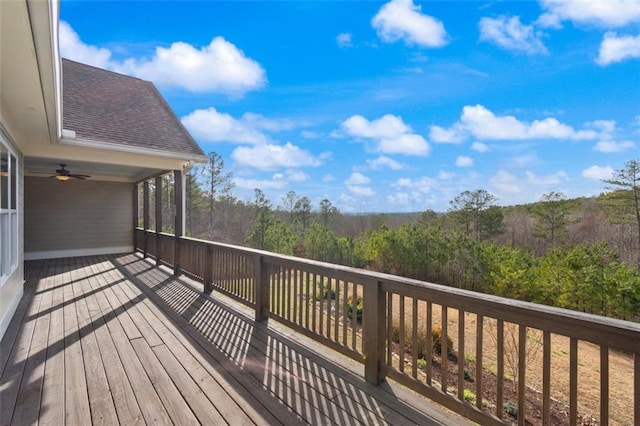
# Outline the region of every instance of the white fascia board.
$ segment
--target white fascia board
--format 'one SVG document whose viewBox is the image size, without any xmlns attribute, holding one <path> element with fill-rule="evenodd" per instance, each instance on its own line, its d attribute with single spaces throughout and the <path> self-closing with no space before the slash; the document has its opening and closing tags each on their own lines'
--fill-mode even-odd
<svg viewBox="0 0 640 426">
<path fill-rule="evenodd" d="M 56 160 L 93 162 L 103 164 L 113 164 L 151 169 L 166 170 L 173 170 L 182 169 L 187 161 L 175 158 L 143 155 L 126 152 L 92 148 L 81 145 L 58 144 L 44 144 L 34 143 L 23 146 L 22 150 L 25 157 L 29 157 L 48 158 Z"/>
<path fill-rule="evenodd" d="M 139 155 L 159 157 L 187 161 L 193 161 L 197 163 L 206 163 L 209 159 L 205 156 L 178 153 L 154 149 L 137 147 L 97 141 L 79 138 L 68 137 L 75 134 L 73 130 L 63 129 L 62 136 L 59 140 L 59 144 L 74 146 L 121 152 Z"/>
<path fill-rule="evenodd" d="M 38 0 L 27 0 L 33 42 L 39 75 L 50 140 L 54 142 L 59 138 L 62 126 L 61 83 L 61 67 L 58 36 L 59 6 L 58 0 L 49 0 L 45 2 Z"/>
</svg>

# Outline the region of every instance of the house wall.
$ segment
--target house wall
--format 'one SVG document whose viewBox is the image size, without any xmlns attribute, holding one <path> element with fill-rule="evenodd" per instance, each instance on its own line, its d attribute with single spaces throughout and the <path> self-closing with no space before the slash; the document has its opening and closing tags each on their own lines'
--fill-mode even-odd
<svg viewBox="0 0 640 426">
<path fill-rule="evenodd" d="M 63 183 L 54 179 L 27 176 L 25 180 L 25 232 L 24 247 L 26 260 L 100 254 L 120 253 L 133 251 L 133 234 L 132 219 L 133 215 L 132 184 L 127 183 L 72 179 Z"/>
</svg>

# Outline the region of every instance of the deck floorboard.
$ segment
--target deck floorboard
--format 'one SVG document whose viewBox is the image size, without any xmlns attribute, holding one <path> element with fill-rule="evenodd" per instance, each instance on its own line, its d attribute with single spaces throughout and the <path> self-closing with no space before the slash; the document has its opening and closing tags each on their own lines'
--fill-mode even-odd
<svg viewBox="0 0 640 426">
<path fill-rule="evenodd" d="M 200 284 L 185 277 L 174 277 L 168 268 L 158 266 L 136 254 L 125 254 L 31 261 L 25 263 L 25 294 L 0 344 L 0 426 L 15 424 L 123 424 L 288 425 L 297 424 L 326 425 L 419 424 L 423 425 L 466 424 L 463 420 L 396 384 L 386 383 L 376 388 L 362 380 L 362 366 L 278 324 L 256 323 L 246 307 L 218 294 L 204 295 Z"/>
</svg>

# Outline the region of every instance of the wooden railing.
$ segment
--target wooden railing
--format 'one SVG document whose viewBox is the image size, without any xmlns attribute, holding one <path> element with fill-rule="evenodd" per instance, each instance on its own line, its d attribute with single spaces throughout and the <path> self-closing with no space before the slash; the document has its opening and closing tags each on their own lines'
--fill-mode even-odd
<svg viewBox="0 0 640 426">
<path fill-rule="evenodd" d="M 178 270 L 203 282 L 205 292 L 220 291 L 253 308 L 257 320 L 274 319 L 364 364 L 364 374 L 367 381 L 377 385 L 386 377 L 392 378 L 433 400 L 481 424 L 500 424 L 510 421 L 550 424 L 565 423 L 575 425 L 592 418 L 602 424 L 640 424 L 640 324 L 482 294 L 394 276 L 207 241 L 175 237 L 136 229 L 135 248 L 143 253 L 146 238 L 146 254 L 173 266 L 174 243 L 180 241 Z"/>
</svg>

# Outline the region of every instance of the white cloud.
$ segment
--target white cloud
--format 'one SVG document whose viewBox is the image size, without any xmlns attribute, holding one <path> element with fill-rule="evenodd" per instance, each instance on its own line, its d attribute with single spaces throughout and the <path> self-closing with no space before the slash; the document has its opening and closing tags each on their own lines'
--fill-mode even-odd
<svg viewBox="0 0 640 426">
<path fill-rule="evenodd" d="M 429 193 L 432 189 L 438 185 L 438 182 L 433 179 L 429 177 L 422 177 L 418 179 L 405 178 L 401 178 L 396 181 L 394 185 L 395 186 L 403 188 L 408 188 L 418 193 Z"/>
<path fill-rule="evenodd" d="M 393 139 L 382 139 L 378 147 L 379 152 L 421 156 L 425 156 L 429 154 L 430 148 L 426 140 L 421 135 L 413 134 L 405 134 Z"/>
<path fill-rule="evenodd" d="M 347 185 L 363 185 L 367 184 L 371 182 L 371 179 L 362 174 L 358 172 L 354 172 L 344 182 Z"/>
<path fill-rule="evenodd" d="M 377 139 L 385 139 L 394 138 L 406 133 L 411 132 L 411 128 L 403 122 L 402 118 L 389 114 L 371 121 L 360 115 L 355 115 L 349 118 L 342 123 L 343 129 L 350 135 L 358 137 Z"/>
<path fill-rule="evenodd" d="M 369 197 L 375 195 L 375 191 L 374 191 L 369 187 L 355 185 L 355 186 L 350 185 L 348 186 L 347 187 L 348 191 L 356 195 Z"/>
<path fill-rule="evenodd" d="M 335 180 L 335 178 L 334 176 L 330 174 L 327 174 L 323 176 L 321 180 L 322 180 L 323 183 L 327 183 L 331 182 Z"/>
<path fill-rule="evenodd" d="M 385 156 L 381 156 L 375 159 L 370 159 L 366 160 L 366 162 L 370 168 L 374 170 L 378 170 L 386 168 L 393 170 L 401 170 L 405 168 L 404 165 L 388 157 Z"/>
<path fill-rule="evenodd" d="M 60 46 L 62 56 L 70 59 L 152 81 L 159 85 L 178 88 L 197 93 L 222 93 L 234 96 L 241 96 L 249 91 L 259 89 L 266 84 L 266 72 L 259 63 L 245 55 L 243 51 L 222 37 L 214 37 L 209 45 L 198 48 L 184 42 L 176 42 L 167 47 L 156 47 L 154 54 L 149 58 L 129 58 L 122 61 L 113 60 L 110 50 L 85 44 L 67 22 L 60 21 Z"/>
<path fill-rule="evenodd" d="M 150 59 L 138 59 L 132 58 L 112 67 L 117 71 L 152 81 L 160 85 L 182 88 L 192 92 L 201 93 L 217 92 L 237 96 L 242 95 L 248 91 L 259 89 L 266 83 L 266 73 L 259 63 L 248 57 L 233 44 L 221 37 L 215 37 L 208 46 L 197 48 L 187 43 L 181 42 L 175 42 L 169 47 L 156 47 L 155 55 Z"/>
<path fill-rule="evenodd" d="M 360 115 L 355 115 L 344 121 L 341 126 L 344 133 L 351 136 L 375 140 L 377 143 L 375 150 L 382 153 L 390 153 L 412 155 L 424 156 L 428 155 L 430 148 L 428 142 L 420 135 L 414 133 L 410 126 L 406 125 L 401 118 L 393 115 L 387 114 L 380 118 L 370 121 Z"/>
<path fill-rule="evenodd" d="M 562 139 L 577 140 L 594 139 L 598 137 L 598 132 L 591 130 L 575 130 L 571 126 L 561 123 L 555 118 L 547 118 L 529 123 L 521 121 L 512 115 L 498 116 L 483 106 L 479 105 L 464 107 L 459 121 L 452 126 L 451 130 L 464 135 L 486 140 L 516 140 L 539 139 Z"/>
<path fill-rule="evenodd" d="M 111 57 L 111 53 L 108 49 L 96 47 L 83 43 L 76 31 L 65 21 L 61 20 L 59 23 L 59 44 L 61 56 L 78 62 L 102 68 L 108 68 Z"/>
<path fill-rule="evenodd" d="M 563 20 L 568 20 L 578 24 L 590 24 L 606 28 L 615 28 L 624 26 L 631 23 L 640 21 L 640 0 L 540 0 L 541 5 L 545 13 L 543 18 L 538 20 L 541 24 L 546 23 L 553 24 Z"/>
<path fill-rule="evenodd" d="M 596 165 L 594 165 L 582 171 L 581 176 L 587 179 L 598 180 L 609 179 L 613 175 L 614 171 L 612 167 L 608 166 L 601 167 Z"/>
<path fill-rule="evenodd" d="M 288 182 L 292 182 L 299 183 L 307 181 L 309 179 L 309 175 L 300 170 L 287 170 L 285 176 Z"/>
<path fill-rule="evenodd" d="M 490 147 L 482 142 L 477 141 L 472 143 L 471 149 L 477 152 L 481 153 L 485 153 L 490 151 Z"/>
<path fill-rule="evenodd" d="M 277 178 L 274 180 L 248 179 L 236 177 L 232 179 L 235 186 L 239 188 L 252 189 L 256 188 L 263 189 L 282 189 L 287 186 L 287 182 L 281 179 L 281 177 L 275 176 Z"/>
<path fill-rule="evenodd" d="M 499 170 L 495 175 L 491 177 L 489 181 L 491 185 L 501 192 L 511 194 L 517 194 L 521 192 L 521 189 L 517 182 L 517 177 L 514 175 L 504 170 Z"/>
<path fill-rule="evenodd" d="M 448 42 L 448 37 L 445 29 L 443 23 L 439 20 L 433 17 L 422 13 L 421 7 L 414 4 L 412 0 L 391 0 L 380 8 L 378 12 L 373 18 L 371 22 L 373 28 L 376 29 L 378 35 L 384 42 L 391 43 L 402 40 L 409 45 L 415 45 L 432 48 L 445 46 Z"/>
<path fill-rule="evenodd" d="M 541 186 L 548 186 L 557 185 L 561 183 L 565 182 L 569 180 L 567 173 L 563 171 L 559 171 L 556 173 L 545 175 L 540 176 L 530 171 L 526 171 L 525 174 L 527 181 L 530 185 Z"/>
<path fill-rule="evenodd" d="M 455 126 L 449 129 L 434 125 L 430 126 L 430 131 L 429 136 L 432 141 L 440 143 L 459 143 L 463 141 L 465 137 L 464 133 L 460 131 L 460 129 L 455 127 Z"/>
<path fill-rule="evenodd" d="M 336 37 L 336 41 L 339 47 L 353 47 L 352 38 L 352 34 L 349 32 L 344 32 L 346 33 L 341 33 Z"/>
<path fill-rule="evenodd" d="M 467 156 L 458 156 L 456 159 L 455 164 L 459 167 L 468 167 L 472 166 L 474 162 L 472 158 Z"/>
<path fill-rule="evenodd" d="M 631 148 L 635 147 L 634 142 L 630 141 L 623 141 L 619 142 L 612 140 L 602 140 L 597 143 L 594 147 L 595 151 L 607 153 L 615 153 L 624 151 Z"/>
<path fill-rule="evenodd" d="M 457 175 L 454 173 L 444 171 L 440 171 L 438 175 L 438 179 L 443 180 L 450 180 L 456 177 Z"/>
<path fill-rule="evenodd" d="M 196 110 L 181 119 L 182 122 L 195 138 L 205 141 L 212 142 L 225 142 L 240 143 L 261 144 L 269 142 L 269 138 L 257 129 L 253 127 L 256 123 L 246 119 L 246 114 L 239 120 L 234 118 L 228 114 L 219 112 L 214 108 L 210 108 L 205 110 Z"/>
<path fill-rule="evenodd" d="M 402 192 L 401 193 L 397 193 L 392 195 L 388 195 L 386 198 L 388 204 L 395 205 L 409 205 L 410 203 L 410 198 L 408 193 Z"/>
<path fill-rule="evenodd" d="M 515 169 L 521 169 L 525 167 L 529 166 L 537 162 L 538 160 L 537 156 L 533 154 L 525 154 L 520 156 L 509 159 L 508 167 Z"/>
<path fill-rule="evenodd" d="M 546 54 L 547 50 L 540 38 L 542 34 L 534 30 L 533 25 L 525 25 L 520 22 L 520 18 L 517 16 L 510 17 L 503 16 L 496 18 L 483 17 L 479 23 L 480 41 L 487 41 L 507 50 L 514 51 L 523 52 L 531 55 L 536 54 Z"/>
<path fill-rule="evenodd" d="M 321 134 L 317 132 L 308 130 L 304 130 L 302 131 L 301 132 L 301 136 L 307 139 L 319 139 L 321 136 Z"/>
<path fill-rule="evenodd" d="M 289 142 L 284 145 L 277 145 L 269 144 L 252 147 L 239 147 L 234 150 L 232 154 L 232 158 L 241 165 L 255 168 L 263 170 L 271 170 L 284 167 L 289 168 L 312 167 L 320 166 L 323 162 L 317 158 Z"/>
<path fill-rule="evenodd" d="M 636 36 L 617 36 L 617 34 L 613 32 L 607 32 L 604 36 L 600 46 L 599 55 L 596 61 L 599 65 L 604 66 L 630 59 L 640 58 L 640 35 Z"/>
</svg>

